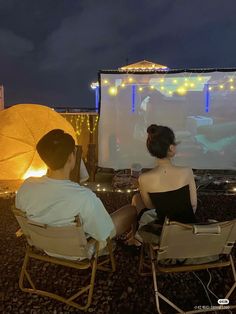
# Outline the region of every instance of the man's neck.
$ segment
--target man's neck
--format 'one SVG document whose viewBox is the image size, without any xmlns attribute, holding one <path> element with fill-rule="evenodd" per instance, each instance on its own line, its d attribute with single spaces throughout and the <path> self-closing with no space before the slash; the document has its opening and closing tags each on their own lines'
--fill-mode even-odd
<svg viewBox="0 0 236 314">
<path fill-rule="evenodd" d="M 68 180 L 70 179 L 70 175 L 69 175 L 68 171 L 66 171 L 63 169 L 56 170 L 52 170 L 50 169 L 47 174 L 47 177 L 52 179 L 59 180 Z"/>
</svg>

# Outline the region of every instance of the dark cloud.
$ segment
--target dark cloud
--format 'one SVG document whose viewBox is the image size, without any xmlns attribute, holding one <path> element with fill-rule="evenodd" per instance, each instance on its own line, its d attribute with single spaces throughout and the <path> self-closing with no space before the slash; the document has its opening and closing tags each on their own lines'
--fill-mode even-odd
<svg viewBox="0 0 236 314">
<path fill-rule="evenodd" d="M 206 67 L 235 67 L 236 46 L 234 39 L 236 24 L 234 13 L 236 6 L 235 1 L 207 0 L 192 1 L 186 0 L 163 0 L 159 1 L 149 0 L 119 0 L 115 1 L 99 0 L 66 1 L 62 0 L 53 1 L 43 0 L 10 0 L 6 1 L 0 0 L 0 79 L 6 89 L 7 104 L 26 102 L 42 103 L 60 106 L 64 105 L 89 107 L 94 105 L 93 95 L 89 87 L 91 81 L 96 80 L 98 69 L 115 69 L 125 64 L 128 57 L 130 63 L 146 58 L 173 68 Z"/>
</svg>

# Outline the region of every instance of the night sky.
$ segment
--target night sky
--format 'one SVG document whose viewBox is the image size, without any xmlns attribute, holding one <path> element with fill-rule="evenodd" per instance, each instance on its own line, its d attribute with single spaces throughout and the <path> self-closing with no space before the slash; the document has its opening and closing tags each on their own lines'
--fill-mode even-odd
<svg viewBox="0 0 236 314">
<path fill-rule="evenodd" d="M 18 103 L 35 103 L 49 105 L 57 107 L 91 107 L 95 105 L 93 92 L 90 88 L 90 83 L 97 80 L 97 72 L 101 69 L 115 69 L 127 63 L 132 63 L 145 59 L 168 66 L 169 68 L 236 67 L 236 0 L 104 0 L 0 0 L 0 82 L 5 88 L 5 105 L 9 106 Z"/>
</svg>

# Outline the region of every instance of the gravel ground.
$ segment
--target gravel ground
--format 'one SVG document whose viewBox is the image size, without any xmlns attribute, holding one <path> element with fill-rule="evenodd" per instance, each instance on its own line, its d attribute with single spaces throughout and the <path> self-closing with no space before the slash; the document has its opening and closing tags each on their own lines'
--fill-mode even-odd
<svg viewBox="0 0 236 314">
<path fill-rule="evenodd" d="M 115 253 L 117 268 L 115 273 L 105 273 L 98 271 L 96 276 L 95 289 L 92 304 L 87 312 L 99 314 L 112 313 L 117 314 L 142 313 L 147 314 L 156 312 L 153 288 L 152 277 L 140 277 L 138 271 L 139 251 L 125 248 L 118 241 Z M 0 313 L 29 313 L 33 314 L 44 313 L 84 313 L 61 303 L 47 298 L 21 292 L 18 285 L 18 279 L 24 255 L 24 248 L 25 242 L 24 238 L 15 238 L 15 232 L 19 227 L 10 210 L 11 199 L 0 199 L 0 246 L 1 250 L 0 265 Z M 160 275 L 158 281 L 161 292 L 171 298 L 182 308 L 187 310 L 192 306 L 208 306 L 209 302 L 201 285 L 193 274 L 174 274 L 170 275 Z M 76 288 L 80 279 L 76 270 L 71 270 L 67 268 L 48 264 L 44 265 L 40 262 L 31 262 L 31 269 L 39 286 L 68 294 Z M 203 221 L 210 217 L 221 221 L 235 218 L 236 214 L 235 208 L 236 203 L 235 196 L 219 196 L 215 197 L 204 195 L 200 203 L 197 215 Z M 224 292 L 232 283 L 231 271 L 223 270 L 211 270 L 213 282 L 210 286 L 217 296 L 223 297 Z M 197 273 L 204 283 L 208 282 L 208 272 L 201 271 Z M 174 311 L 164 303 L 160 303 L 164 314 L 170 314 Z M 236 293 L 234 292 L 231 303 L 236 301 Z M 216 306 L 216 299 L 212 296 L 212 302 Z M 235 260 L 235 250 L 233 254 Z M 230 313 L 228 310 L 223 312 Z"/>
</svg>

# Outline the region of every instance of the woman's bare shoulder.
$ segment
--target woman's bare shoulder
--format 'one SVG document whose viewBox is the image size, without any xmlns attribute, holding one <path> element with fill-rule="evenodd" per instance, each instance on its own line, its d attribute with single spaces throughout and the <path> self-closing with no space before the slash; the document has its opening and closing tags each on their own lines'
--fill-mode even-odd
<svg viewBox="0 0 236 314">
<path fill-rule="evenodd" d="M 193 176 L 193 172 L 191 168 L 187 167 L 177 166 L 175 167 L 176 171 L 180 174 L 178 175 L 183 175 L 187 177 L 191 177 Z"/>
<path fill-rule="evenodd" d="M 151 177 L 156 173 L 156 169 L 154 168 L 152 169 L 147 171 L 143 173 L 139 176 L 139 182 L 144 182 L 149 181 L 150 177 Z"/>
</svg>

